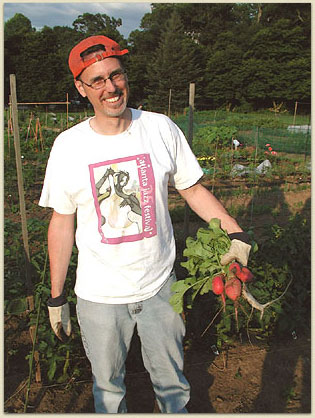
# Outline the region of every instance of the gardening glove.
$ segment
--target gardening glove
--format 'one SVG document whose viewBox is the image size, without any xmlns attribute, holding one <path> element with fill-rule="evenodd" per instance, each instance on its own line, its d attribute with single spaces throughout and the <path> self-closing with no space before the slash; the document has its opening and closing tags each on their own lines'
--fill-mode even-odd
<svg viewBox="0 0 315 418">
<path fill-rule="evenodd" d="M 250 240 L 249 236 L 244 232 L 235 233 L 229 234 L 231 240 L 231 244 L 230 248 L 228 252 L 222 256 L 220 261 L 222 265 L 226 265 L 235 260 L 242 264 L 243 266 L 247 266 L 249 255 L 251 249 L 251 245 L 249 244 Z"/>
<path fill-rule="evenodd" d="M 70 312 L 69 305 L 66 298 L 64 292 L 61 295 L 55 298 L 49 298 L 47 303 L 48 307 L 50 323 L 53 330 L 56 335 L 62 342 L 66 342 L 67 338 L 71 335 L 71 331 Z"/>
</svg>

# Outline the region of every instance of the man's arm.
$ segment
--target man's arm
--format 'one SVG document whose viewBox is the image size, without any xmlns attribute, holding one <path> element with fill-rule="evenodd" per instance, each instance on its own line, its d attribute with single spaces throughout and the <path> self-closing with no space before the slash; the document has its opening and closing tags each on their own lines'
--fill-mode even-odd
<svg viewBox="0 0 315 418">
<path fill-rule="evenodd" d="M 75 214 L 67 215 L 60 214 L 54 211 L 48 229 L 48 250 L 50 263 L 51 281 L 51 294 L 52 298 L 56 298 L 62 294 L 66 277 L 74 242 L 74 224 Z"/>
<path fill-rule="evenodd" d="M 189 188 L 182 190 L 177 190 L 180 194 L 187 202 L 193 211 L 205 221 L 209 223 L 212 218 L 217 218 L 221 220 L 221 225 L 222 229 L 226 230 L 229 234 L 238 232 L 242 232 L 242 230 L 234 218 L 230 216 L 226 210 L 216 197 L 209 191 L 203 186 L 199 182 Z"/>
</svg>

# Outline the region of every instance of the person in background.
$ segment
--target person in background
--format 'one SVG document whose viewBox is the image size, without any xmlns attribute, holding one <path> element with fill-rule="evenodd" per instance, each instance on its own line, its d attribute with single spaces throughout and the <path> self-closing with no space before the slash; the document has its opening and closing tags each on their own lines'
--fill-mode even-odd
<svg viewBox="0 0 315 418">
<path fill-rule="evenodd" d="M 65 292 L 65 282 L 75 236 L 78 253 L 75 289 L 77 300 L 76 310 L 84 347 L 92 368 L 95 411 L 99 413 L 127 413 L 124 379 L 126 359 L 135 327 L 140 338 L 144 364 L 150 375 L 160 413 L 186 413 L 190 394 L 190 386 L 183 373 L 183 351 L 182 342 L 185 332 L 184 320 L 169 305 L 172 284 L 177 280 L 174 272 L 175 242 L 168 207 L 168 182 L 172 184 L 195 212 L 206 222 L 219 217 L 223 229 L 227 230 L 232 241 L 229 252 L 222 257 L 222 265 L 237 260 L 246 266 L 251 248 L 248 236 L 214 196 L 200 183 L 203 173 L 181 130 L 167 116 L 128 107 L 129 88 L 127 75 L 120 58 L 129 52 L 114 41 L 104 36 L 90 36 L 74 46 L 69 55 L 69 65 L 78 92 L 89 100 L 94 110 L 94 116 L 61 133 L 56 139 L 50 153 L 39 205 L 54 208 L 48 231 L 48 244 L 51 278 L 51 296 L 48 301 L 50 322 L 57 337 L 62 340 L 71 334 L 69 308 Z"/>
</svg>

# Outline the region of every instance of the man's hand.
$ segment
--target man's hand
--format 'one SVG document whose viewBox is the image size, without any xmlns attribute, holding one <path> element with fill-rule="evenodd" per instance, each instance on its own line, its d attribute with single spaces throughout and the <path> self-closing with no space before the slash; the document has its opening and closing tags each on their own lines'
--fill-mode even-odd
<svg viewBox="0 0 315 418">
<path fill-rule="evenodd" d="M 248 243 L 249 241 L 247 234 L 243 233 L 236 233 L 234 234 L 229 234 L 230 238 L 232 239 L 230 248 L 228 252 L 222 256 L 220 261 L 222 265 L 226 265 L 235 260 L 242 264 L 243 266 L 247 266 L 249 255 L 252 246 Z"/>
<path fill-rule="evenodd" d="M 66 342 L 71 333 L 71 329 L 70 312 L 69 305 L 63 293 L 62 295 L 56 298 L 50 298 L 48 301 L 48 305 L 49 317 L 52 329 L 56 335 L 62 342 Z"/>
</svg>

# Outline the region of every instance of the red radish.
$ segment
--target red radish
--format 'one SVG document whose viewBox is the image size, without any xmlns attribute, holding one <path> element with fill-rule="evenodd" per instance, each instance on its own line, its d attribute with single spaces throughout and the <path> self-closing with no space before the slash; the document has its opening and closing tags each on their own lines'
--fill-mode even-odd
<svg viewBox="0 0 315 418">
<path fill-rule="evenodd" d="M 237 273 L 237 277 L 243 282 L 249 282 L 253 279 L 254 275 L 252 273 L 247 267 L 243 267 L 240 273 Z"/>
<path fill-rule="evenodd" d="M 232 262 L 229 267 L 229 271 L 233 273 L 234 273 L 237 277 L 240 272 L 241 272 L 241 268 L 240 264 L 236 262 Z"/>
<path fill-rule="evenodd" d="M 226 282 L 225 287 L 225 291 L 227 296 L 234 301 L 241 295 L 241 283 L 237 278 L 233 277 Z"/>
<path fill-rule="evenodd" d="M 224 311 L 225 313 L 225 306 L 226 302 L 225 301 L 224 288 L 224 284 L 223 280 L 224 276 L 221 274 L 222 275 L 217 275 L 213 277 L 212 284 L 212 291 L 216 294 L 221 296 Z"/>
<path fill-rule="evenodd" d="M 231 272 L 238 278 L 243 282 L 248 282 L 252 280 L 254 276 L 253 275 L 250 270 L 246 267 L 241 267 L 241 266 L 239 263 L 235 262 L 232 263 L 231 263 L 229 267 L 229 271 Z"/>
<path fill-rule="evenodd" d="M 219 295 L 223 293 L 224 289 L 223 275 L 217 275 L 213 277 L 212 284 L 212 291 L 217 295 Z"/>
</svg>

